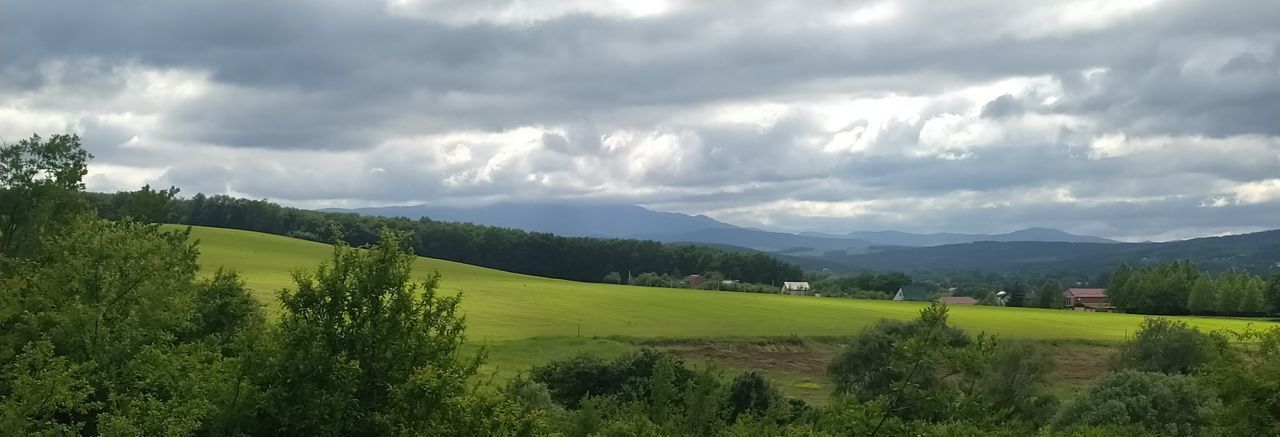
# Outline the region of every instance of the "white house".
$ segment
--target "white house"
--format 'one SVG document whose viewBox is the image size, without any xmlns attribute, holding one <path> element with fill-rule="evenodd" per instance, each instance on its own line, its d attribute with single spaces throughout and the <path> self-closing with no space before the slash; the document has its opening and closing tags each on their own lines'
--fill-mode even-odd
<svg viewBox="0 0 1280 437">
<path fill-rule="evenodd" d="M 784 282 L 784 283 L 779 293 L 785 294 L 798 295 L 809 295 L 811 288 L 809 282 Z"/>
</svg>

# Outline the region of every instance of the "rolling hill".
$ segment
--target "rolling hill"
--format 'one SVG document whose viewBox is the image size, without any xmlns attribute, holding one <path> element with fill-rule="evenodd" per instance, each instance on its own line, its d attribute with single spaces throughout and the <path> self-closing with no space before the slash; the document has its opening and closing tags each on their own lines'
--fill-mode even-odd
<svg viewBox="0 0 1280 437">
<path fill-rule="evenodd" d="M 652 288 L 575 282 L 522 275 L 440 260 L 419 257 L 413 266 L 418 277 L 435 270 L 442 274 L 442 290 L 464 293 L 463 309 L 468 321 L 468 335 L 472 342 L 483 342 L 561 336 L 657 338 L 769 337 L 790 336 L 848 336 L 882 318 L 907 319 L 915 317 L 923 303 L 876 301 Z M 291 273 L 299 269 L 313 269 L 330 255 L 330 246 L 302 240 L 254 232 L 193 226 L 192 238 L 199 241 L 203 275 L 223 266 L 239 272 L 254 291 L 275 312 L 275 292 L 291 285 Z M 1012 338 L 1120 340 L 1137 328 L 1142 316 L 1035 309 L 963 306 L 952 308 L 952 323 L 972 332 L 986 332 Z M 1183 318 L 1202 329 L 1242 329 L 1257 321 L 1205 318 Z"/>
</svg>

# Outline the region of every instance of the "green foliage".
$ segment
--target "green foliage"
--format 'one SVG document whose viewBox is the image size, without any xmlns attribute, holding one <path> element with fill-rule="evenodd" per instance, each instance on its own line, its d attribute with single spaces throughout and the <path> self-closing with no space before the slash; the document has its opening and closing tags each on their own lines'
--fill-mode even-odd
<svg viewBox="0 0 1280 437">
<path fill-rule="evenodd" d="M 482 357 L 463 358 L 458 351 L 463 343 L 464 320 L 457 312 L 460 296 L 440 296 L 437 292 L 438 276 L 434 274 L 420 284 L 409 281 L 412 256 L 404 250 L 402 236 L 386 230 L 377 245 L 363 251 L 336 243 L 331 261 L 312 273 L 302 272 L 295 274 L 296 289 L 282 291 L 280 297 L 285 310 L 280 319 L 280 357 L 268 383 L 271 399 L 270 429 L 306 434 L 391 434 L 410 429 L 432 433 L 457 432 L 468 425 L 465 405 L 476 400 L 470 397 L 464 381 L 474 375 Z"/>
<path fill-rule="evenodd" d="M 1184 375 L 1170 375 L 1126 370 L 1107 374 L 1094 381 L 1088 390 L 1069 403 L 1058 413 L 1053 422 L 1053 429 L 1067 431 L 1086 426 L 1139 426 L 1141 435 L 1176 436 L 1198 436 L 1208 424 L 1208 415 L 1212 407 L 1213 396 L 1202 389 L 1192 377 Z"/>
<path fill-rule="evenodd" d="M 1163 318 L 1146 318 L 1132 340 L 1124 344 L 1116 359 L 1118 368 L 1173 374 L 1190 374 L 1219 357 L 1227 347 L 1227 340 L 1219 333 L 1204 333 L 1182 322 Z"/>
<path fill-rule="evenodd" d="M 1184 314 L 1261 315 L 1267 312 L 1266 284 L 1262 279 L 1238 269 L 1230 269 L 1222 273 L 1215 279 L 1203 274 L 1189 261 L 1177 261 L 1171 263 L 1137 269 L 1122 265 L 1114 272 L 1108 286 L 1109 299 L 1115 307 L 1124 311 L 1147 314 Z"/>
<path fill-rule="evenodd" d="M 709 366 L 702 371 L 697 373 L 683 396 L 686 407 L 683 413 L 683 431 L 690 435 L 703 436 L 716 435 L 725 423 L 728 410 L 725 400 L 726 392 L 722 384 L 719 372 Z"/>
<path fill-rule="evenodd" d="M 989 417 L 1004 420 L 1022 420 L 1036 425 L 1045 424 L 1057 409 L 1057 399 L 1048 393 L 1048 376 L 1054 366 L 1053 357 L 1046 347 L 1031 343 L 1000 343 L 981 365 L 985 365 L 978 380 L 979 394 L 990 408 L 986 408 Z"/>
<path fill-rule="evenodd" d="M 778 283 L 799 278 L 804 274 L 800 268 L 780 261 L 765 253 L 729 251 L 702 246 L 660 243 L 652 241 L 571 237 L 462 223 L 439 222 L 426 219 L 387 218 L 286 208 L 267 201 L 242 199 L 223 195 L 208 196 L 197 194 L 188 200 L 177 199 L 170 203 L 167 216 L 179 223 L 256 231 L 333 243 L 328 236 L 332 227 L 339 228 L 346 242 L 358 246 L 375 244 L 383 227 L 405 234 L 408 246 L 418 255 L 540 276 L 581 281 L 618 283 L 626 279 L 620 273 L 616 282 L 603 280 L 612 272 L 720 272 L 726 277 L 750 283 Z M 139 203 L 138 197 L 155 200 L 158 192 L 145 189 L 140 192 L 96 196 L 100 214 L 110 218 L 122 215 L 116 206 Z M 675 279 L 668 277 L 664 286 L 679 287 L 678 275 Z"/>
<path fill-rule="evenodd" d="M 612 397 L 625 402 L 650 399 L 653 386 L 652 379 L 659 368 L 673 372 L 669 380 L 672 391 L 685 389 L 693 375 L 678 358 L 652 349 L 644 349 L 627 354 L 610 361 L 606 361 L 594 356 L 579 356 L 569 360 L 552 362 L 532 369 L 530 374 L 533 380 L 546 385 L 553 400 L 566 408 L 578 409 L 582 400 L 588 397 Z"/>
<path fill-rule="evenodd" d="M 730 422 L 736 421 L 740 416 L 747 415 L 759 416 L 765 414 L 772 407 L 782 401 L 781 395 L 768 382 L 765 378 L 755 371 L 747 371 L 734 378 L 728 389 L 728 412 Z"/>
<path fill-rule="evenodd" d="M 1280 376 L 1280 328 L 1273 327 L 1265 330 L 1252 330 L 1234 334 L 1239 349 L 1205 367 L 1201 372 L 1200 381 L 1215 392 L 1222 405 L 1213 412 L 1215 426 L 1211 434 L 1226 436 L 1280 435 Z"/>
<path fill-rule="evenodd" d="M 1267 295 L 1271 305 L 1270 314 L 1280 314 L 1280 271 L 1274 270 L 1268 275 L 1268 279 L 1266 283 L 1266 295 Z"/>
<path fill-rule="evenodd" d="M 912 278 L 903 273 L 897 272 L 889 272 L 887 273 L 868 273 L 846 276 L 829 276 L 812 282 L 814 290 L 820 290 L 824 295 L 839 296 L 846 296 L 858 298 L 868 298 L 865 296 L 876 296 L 896 293 L 902 286 L 913 283 Z"/>
<path fill-rule="evenodd" d="M 87 209 L 79 193 L 84 187 L 81 179 L 87 172 L 87 161 L 91 155 L 81 148 L 79 137 L 72 135 L 55 135 L 44 141 L 38 134 L 11 145 L 0 144 L 0 275 L 7 270 L 4 258 L 26 258 L 36 255 L 42 235 L 48 235 L 76 220 L 78 215 Z"/>
<path fill-rule="evenodd" d="M 160 190 L 154 190 L 148 185 L 144 185 L 140 190 L 129 192 L 121 192 L 109 195 L 92 195 L 99 216 L 108 219 L 117 220 L 126 218 L 145 223 L 171 223 L 178 219 L 177 210 L 175 206 L 176 196 L 179 191 L 176 187 Z"/>
<path fill-rule="evenodd" d="M 1 369 L 0 392 L 0 435 L 74 435 L 79 433 L 84 424 L 80 421 L 66 420 L 64 416 L 82 416 L 89 412 L 92 405 L 88 399 L 93 391 L 87 380 L 87 374 L 91 369 L 88 363 L 73 363 L 65 357 L 54 355 L 52 342 L 45 340 L 27 344 L 19 354 Z"/>
<path fill-rule="evenodd" d="M 0 387 L 6 427 L 17 430 L 43 423 L 52 428 L 78 429 L 85 433 L 181 435 L 221 426 L 219 408 L 235 404 L 234 393 L 254 391 L 236 376 L 241 368 L 236 355 L 249 344 L 232 331 L 215 335 L 202 329 L 196 305 L 203 285 L 194 280 L 196 253 L 184 232 L 162 232 L 156 227 L 129 222 L 113 223 L 85 217 L 42 239 L 42 256 L 5 279 L 3 293 L 15 296 L 19 310 L 0 321 L 0 357 L 24 356 L 48 366 L 39 373 L 25 372 L 29 378 L 11 378 L 24 372 L 19 368 L 6 368 L 7 387 Z M 71 392 L 33 410 L 19 396 L 9 397 L 3 393 L 20 393 L 24 386 L 41 385 Z M 261 318 L 252 310 L 243 317 Z M 234 277 L 225 280 L 238 285 Z"/>
<path fill-rule="evenodd" d="M 1218 308 L 1218 292 L 1216 284 L 1210 276 L 1206 274 L 1198 278 L 1194 284 L 1188 299 L 1188 309 L 1190 313 L 1199 315 L 1212 314 L 1216 312 Z"/>
<path fill-rule="evenodd" d="M 606 283 L 616 284 L 620 284 L 622 281 L 621 275 L 615 271 L 614 272 L 610 272 L 603 278 L 601 282 Z"/>
<path fill-rule="evenodd" d="M 1035 297 L 1034 306 L 1042 308 L 1059 309 L 1065 307 L 1064 287 L 1058 281 L 1046 281 L 1037 291 Z"/>
<path fill-rule="evenodd" d="M 934 304 L 922 310 L 920 319 L 909 322 L 882 320 L 855 337 L 840 355 L 833 360 L 828 369 L 836 395 L 851 395 L 856 399 L 865 401 L 873 398 L 902 392 L 899 388 L 904 384 L 909 385 L 915 390 L 928 390 L 941 384 L 939 369 L 941 354 L 945 349 L 965 347 L 971 341 L 962 331 L 946 324 L 947 312 L 945 305 Z"/>
</svg>

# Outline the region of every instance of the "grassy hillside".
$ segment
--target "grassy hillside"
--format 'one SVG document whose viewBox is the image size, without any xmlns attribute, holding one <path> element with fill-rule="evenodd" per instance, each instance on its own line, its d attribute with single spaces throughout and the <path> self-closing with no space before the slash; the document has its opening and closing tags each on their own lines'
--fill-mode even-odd
<svg viewBox="0 0 1280 437">
<path fill-rule="evenodd" d="M 442 289 L 465 292 L 464 307 L 468 320 L 468 336 L 474 341 L 498 341 L 536 337 L 569 336 L 588 336 L 620 336 L 644 338 L 686 338 L 800 336 L 847 336 L 882 318 L 906 319 L 915 317 L 922 304 L 914 303 L 667 289 L 584 283 L 527 276 L 421 257 L 413 265 L 418 276 L 437 270 L 443 275 Z M 291 285 L 290 273 L 298 269 L 312 269 L 332 252 L 326 245 L 296 239 L 244 231 L 195 227 L 192 236 L 200 241 L 201 261 L 207 273 L 221 266 L 237 270 L 266 303 L 274 302 L 274 292 Z M 1053 310 L 967 306 L 952 308 L 953 323 L 973 333 L 985 331 L 1010 338 L 1050 339 L 1119 340 L 1134 331 L 1143 317 L 1134 315 L 1088 313 Z M 1252 322 L 1232 319 L 1185 318 L 1203 329 L 1242 329 Z"/>
</svg>

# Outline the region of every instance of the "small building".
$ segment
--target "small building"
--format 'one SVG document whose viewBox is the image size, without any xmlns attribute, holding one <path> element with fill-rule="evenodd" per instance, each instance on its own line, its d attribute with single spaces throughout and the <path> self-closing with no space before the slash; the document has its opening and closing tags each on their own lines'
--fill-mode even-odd
<svg viewBox="0 0 1280 437">
<path fill-rule="evenodd" d="M 696 289 L 700 287 L 709 280 L 708 279 L 700 275 L 690 275 L 684 278 L 682 281 L 687 287 Z"/>
<path fill-rule="evenodd" d="M 784 283 L 780 291 L 781 294 L 800 295 L 806 295 L 810 294 L 811 288 L 809 282 L 784 282 Z"/>
<path fill-rule="evenodd" d="M 948 305 L 974 305 L 978 303 L 978 300 L 972 297 L 964 296 L 945 296 L 937 299 L 938 302 Z"/>
<path fill-rule="evenodd" d="M 926 302 L 930 300 L 929 298 L 932 291 L 929 287 L 921 284 L 908 284 L 902 286 L 892 299 L 896 301 L 919 301 Z"/>
<path fill-rule="evenodd" d="M 1110 311 L 1112 308 L 1107 297 L 1105 288 L 1069 288 L 1064 291 L 1065 307 L 1083 311 Z"/>
</svg>

